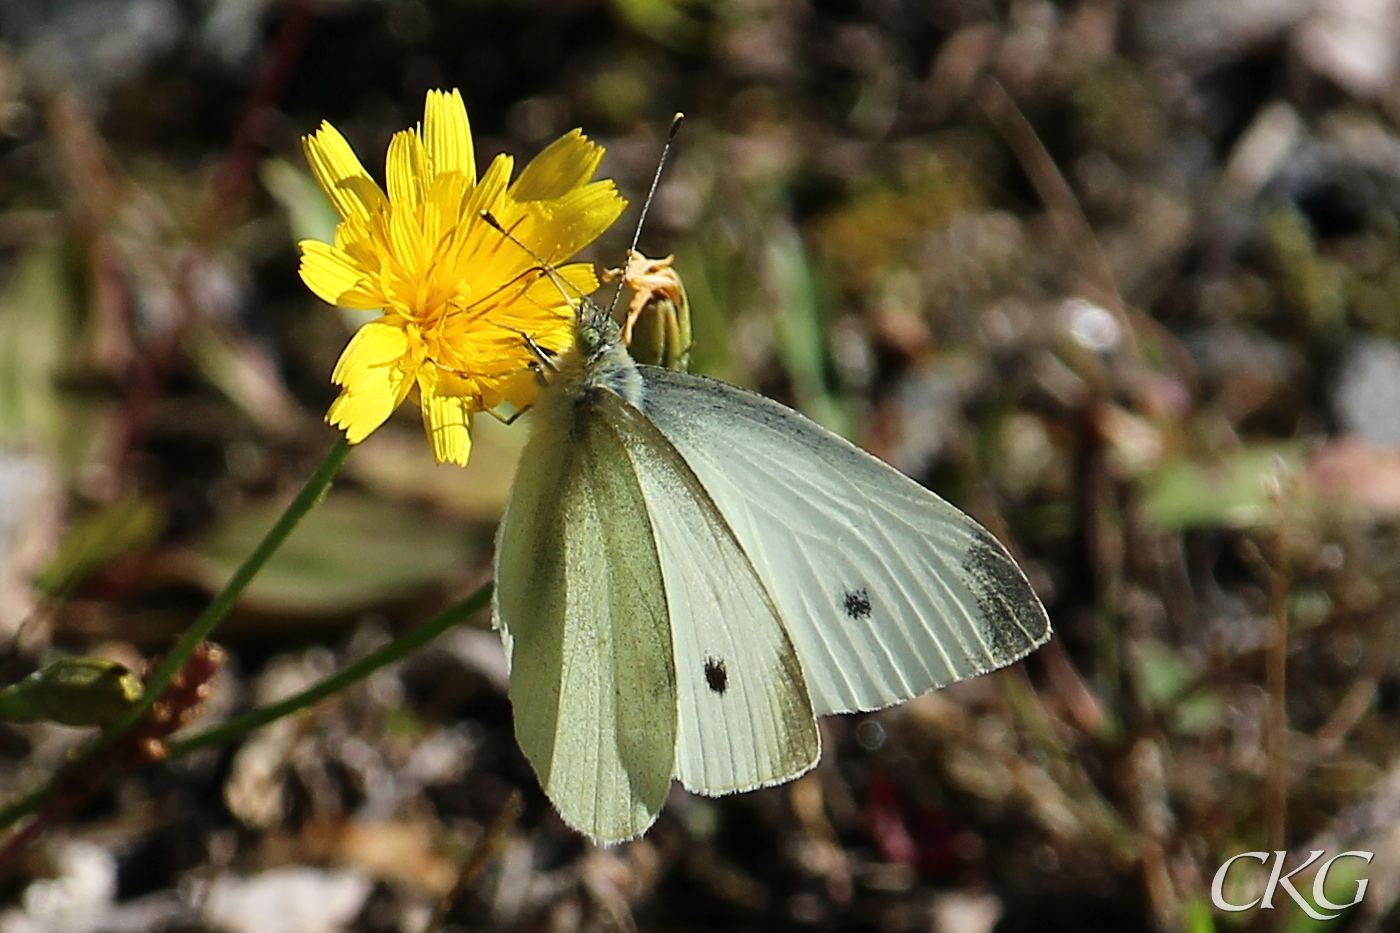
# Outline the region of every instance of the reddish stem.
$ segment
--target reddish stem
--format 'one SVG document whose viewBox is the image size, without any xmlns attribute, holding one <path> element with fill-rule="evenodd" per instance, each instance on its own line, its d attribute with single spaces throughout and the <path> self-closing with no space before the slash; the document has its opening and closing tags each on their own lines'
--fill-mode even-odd
<svg viewBox="0 0 1400 933">
<path fill-rule="evenodd" d="M 210 236 L 218 231 L 232 208 L 242 203 L 251 185 L 259 151 L 264 144 L 269 121 L 275 105 L 285 94 L 307 41 L 316 12 L 317 0 L 290 0 L 267 57 L 258 74 L 228 148 L 211 185 L 211 199 L 205 221 L 205 233 Z"/>
</svg>

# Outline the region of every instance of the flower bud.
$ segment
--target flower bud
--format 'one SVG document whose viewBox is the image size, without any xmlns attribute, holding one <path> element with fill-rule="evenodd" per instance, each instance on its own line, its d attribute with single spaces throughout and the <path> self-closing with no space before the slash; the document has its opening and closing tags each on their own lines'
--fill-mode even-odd
<svg viewBox="0 0 1400 933">
<path fill-rule="evenodd" d="M 683 371 L 687 369 L 692 341 L 689 308 L 683 284 L 672 266 L 673 258 L 651 259 L 631 250 L 624 269 L 611 273 L 612 277 L 620 276 L 633 293 L 623 328 L 623 336 L 634 359 L 638 362 Z"/>
<path fill-rule="evenodd" d="M 0 719 L 16 722 L 49 721 L 71 726 L 102 725 L 119 719 L 139 701 L 143 689 L 141 679 L 118 662 L 96 657 L 65 657 L 46 665 L 19 682 L 0 691 Z"/>
</svg>

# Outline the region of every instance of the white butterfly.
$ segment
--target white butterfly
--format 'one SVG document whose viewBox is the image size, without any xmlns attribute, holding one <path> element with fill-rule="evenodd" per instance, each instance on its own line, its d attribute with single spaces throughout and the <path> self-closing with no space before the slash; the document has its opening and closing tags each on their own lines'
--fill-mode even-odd
<svg viewBox="0 0 1400 933">
<path fill-rule="evenodd" d="M 1015 661 L 1049 639 L 1049 619 L 1023 575 L 999 542 L 968 516 L 880 461 L 777 402 L 715 380 L 634 363 L 607 313 L 585 302 L 576 330 L 576 346 L 560 358 L 534 405 L 534 424 L 496 540 L 494 618 L 511 665 L 510 692 L 518 741 L 564 821 L 596 841 L 613 842 L 638 836 L 654 823 L 676 778 L 690 791 L 713 796 L 790 781 L 814 766 L 821 753 L 815 716 L 881 708 Z"/>
</svg>

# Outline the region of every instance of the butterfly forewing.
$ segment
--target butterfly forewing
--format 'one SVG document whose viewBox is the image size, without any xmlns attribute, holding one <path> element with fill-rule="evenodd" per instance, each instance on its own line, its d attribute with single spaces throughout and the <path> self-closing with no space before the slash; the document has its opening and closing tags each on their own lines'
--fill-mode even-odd
<svg viewBox="0 0 1400 933">
<path fill-rule="evenodd" d="M 776 605 L 797 650 L 816 714 L 876 709 L 1017 660 L 1049 637 L 1048 617 L 1019 569 L 992 535 L 967 516 L 894 469 L 778 403 L 727 384 L 683 373 L 643 366 L 644 409 L 656 427 L 687 462 L 733 532 Z"/>
<path fill-rule="evenodd" d="M 637 836 L 653 823 L 670 789 L 676 740 L 676 679 L 661 568 L 642 491 L 623 443 L 606 419 L 593 416 L 587 406 L 577 406 L 576 418 L 555 430 L 537 430 L 523 452 L 512 495 L 498 535 L 495 623 L 502 631 L 511 666 L 510 692 L 518 742 L 567 823 L 595 838 L 611 842 Z"/>
<path fill-rule="evenodd" d="M 820 754 L 820 740 L 798 657 L 773 603 L 745 553 L 684 459 L 641 413 L 610 393 L 598 406 L 618 426 L 645 497 L 660 557 L 674 649 L 678 712 L 675 774 L 689 790 L 712 795 L 752 789 L 790 779 L 813 767 Z"/>
</svg>

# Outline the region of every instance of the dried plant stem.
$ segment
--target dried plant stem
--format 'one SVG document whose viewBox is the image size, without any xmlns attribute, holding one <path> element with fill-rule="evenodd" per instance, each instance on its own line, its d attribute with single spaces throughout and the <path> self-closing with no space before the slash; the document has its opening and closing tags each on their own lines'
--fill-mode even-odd
<svg viewBox="0 0 1400 933">
<path fill-rule="evenodd" d="M 987 77 L 977 86 L 976 102 L 1013 152 L 1040 198 L 1053 225 L 1070 249 L 1072 262 L 1085 287 L 1119 322 L 1123 350 L 1129 359 L 1140 360 L 1142 355 L 1134 319 L 1118 288 L 1113 271 L 1072 188 L 1021 109 L 999 81 Z M 1098 597 L 1095 612 L 1095 684 L 1105 715 L 1104 725 L 1112 732 L 1122 727 L 1119 610 L 1123 569 L 1124 527 L 1115 498 L 1114 483 L 1103 461 L 1095 411 L 1111 397 L 1103 376 L 1087 378 L 1096 396 L 1088 409 L 1088 431 L 1093 446 L 1088 455 L 1086 509 L 1090 556 L 1098 579 Z"/>
<path fill-rule="evenodd" d="M 246 101 L 232 138 L 210 186 L 210 197 L 204 214 L 202 235 L 210 241 L 225 228 L 235 210 L 246 198 L 256 171 L 260 147 L 264 145 L 274 109 L 284 96 L 293 77 L 321 5 L 320 0 L 288 0 L 269 52 L 258 73 L 256 82 Z"/>
<path fill-rule="evenodd" d="M 1043 203 L 1063 242 L 1076 245 L 1071 251 L 1076 270 L 1088 285 L 1100 293 L 1096 298 L 1118 319 L 1124 340 L 1124 347 L 1132 357 L 1140 357 L 1136 329 L 1119 290 L 1110 265 L 1072 189 L 1023 112 L 998 80 L 987 78 L 978 85 L 976 99 L 982 110 L 1013 151 Z"/>
<path fill-rule="evenodd" d="M 1105 464 L 1100 441 L 1096 437 L 1095 448 L 1087 454 L 1091 461 L 1087 469 L 1086 512 L 1086 533 L 1088 550 L 1095 577 L 1094 639 L 1096 692 L 1106 714 L 1106 729 L 1116 733 L 1123 728 L 1124 715 L 1122 690 L 1123 666 L 1120 644 L 1122 637 L 1120 618 L 1126 542 L 1123 517 L 1116 499 L 1115 484 Z"/>
<path fill-rule="evenodd" d="M 514 790 L 485 832 L 461 870 L 453 890 L 440 901 L 423 933 L 435 933 L 442 930 L 452 907 L 470 887 L 481 873 L 497 855 L 523 811 L 523 799 L 519 790 Z"/>
<path fill-rule="evenodd" d="M 1339 752 L 1347 737 L 1377 701 L 1380 678 L 1374 675 L 1366 675 L 1356 680 L 1344 695 L 1329 717 L 1314 735 L 1313 757 L 1315 761 L 1323 760 Z"/>
<path fill-rule="evenodd" d="M 1286 849 L 1286 825 L 1289 772 L 1287 740 L 1286 687 L 1286 665 L 1288 650 L 1288 599 L 1291 586 L 1291 567 L 1288 552 L 1288 509 L 1280 497 L 1283 506 L 1280 510 L 1274 545 L 1274 566 L 1270 575 L 1269 610 L 1272 628 L 1267 653 L 1266 689 L 1268 702 L 1265 738 L 1267 765 L 1264 794 L 1264 817 L 1271 851 Z"/>
</svg>

